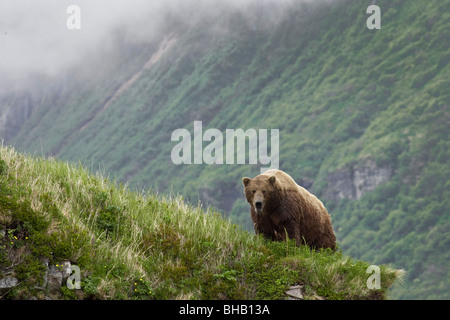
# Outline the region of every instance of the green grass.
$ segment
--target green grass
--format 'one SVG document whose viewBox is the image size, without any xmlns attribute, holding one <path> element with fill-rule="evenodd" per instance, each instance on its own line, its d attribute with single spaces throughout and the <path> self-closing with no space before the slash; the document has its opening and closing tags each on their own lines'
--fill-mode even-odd
<svg viewBox="0 0 450 320">
<path fill-rule="evenodd" d="M 303 283 L 306 300 L 320 296 L 326 299 L 375 299 L 386 298 L 389 289 L 401 275 L 401 271 L 381 265 L 381 289 L 368 290 L 366 283 L 368 276 L 366 270 L 370 263 L 355 260 L 339 251 L 312 251 L 307 247 L 296 247 L 293 242 L 272 242 L 256 236 L 225 219 L 216 212 L 187 204 L 181 196 L 161 196 L 148 191 L 132 192 L 122 185 L 118 185 L 98 174 L 93 175 L 81 166 L 57 160 L 22 155 L 11 148 L 1 146 L 0 152 L 0 227 L 6 234 L 0 240 L 0 276 L 11 265 L 20 284 L 5 295 L 4 299 L 24 299 L 33 296 L 43 299 L 46 292 L 35 288 L 40 282 L 45 269 L 40 261 L 46 257 L 51 265 L 56 265 L 65 259 L 81 268 L 81 294 L 76 295 L 64 285 L 61 289 L 64 298 L 107 299 L 282 299 L 290 285 Z"/>
</svg>

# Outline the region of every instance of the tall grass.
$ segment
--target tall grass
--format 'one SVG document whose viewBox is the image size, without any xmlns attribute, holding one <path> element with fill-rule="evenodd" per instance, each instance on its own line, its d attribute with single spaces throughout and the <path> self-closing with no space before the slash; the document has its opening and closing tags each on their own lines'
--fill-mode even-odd
<svg viewBox="0 0 450 320">
<path fill-rule="evenodd" d="M 389 288 L 400 275 L 399 271 L 381 265 L 382 289 L 369 291 L 366 284 L 368 263 L 354 260 L 340 252 L 325 251 L 315 252 L 306 247 L 297 248 L 293 241 L 272 242 L 256 236 L 225 219 L 216 211 L 186 203 L 180 195 L 161 196 L 150 191 L 132 192 L 125 186 L 115 183 L 99 174 L 92 174 L 81 166 L 57 160 L 23 155 L 12 148 L 1 146 L 0 158 L 3 164 L 1 177 L 0 227 L 16 238 L 1 240 L 0 271 L 15 263 L 22 268 L 14 269 L 21 281 L 21 286 L 10 293 L 9 297 L 26 298 L 32 295 L 43 298 L 45 293 L 37 292 L 36 283 L 41 279 L 43 270 L 37 267 L 39 259 L 46 257 L 54 266 L 64 259 L 80 266 L 82 273 L 82 289 L 75 295 L 63 288 L 64 298 L 136 299 L 281 299 L 290 285 L 300 283 L 304 285 L 306 298 L 355 299 L 385 298 Z"/>
</svg>

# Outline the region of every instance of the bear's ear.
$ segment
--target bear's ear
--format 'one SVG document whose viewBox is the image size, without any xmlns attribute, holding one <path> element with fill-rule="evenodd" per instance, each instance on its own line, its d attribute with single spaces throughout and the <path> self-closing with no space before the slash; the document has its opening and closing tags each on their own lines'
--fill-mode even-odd
<svg viewBox="0 0 450 320">
<path fill-rule="evenodd" d="M 251 179 L 247 177 L 244 177 L 242 180 L 243 185 L 246 187 L 250 181 Z"/>
<path fill-rule="evenodd" d="M 269 182 L 273 185 L 275 184 L 276 178 L 275 176 L 272 176 L 268 178 Z"/>
</svg>

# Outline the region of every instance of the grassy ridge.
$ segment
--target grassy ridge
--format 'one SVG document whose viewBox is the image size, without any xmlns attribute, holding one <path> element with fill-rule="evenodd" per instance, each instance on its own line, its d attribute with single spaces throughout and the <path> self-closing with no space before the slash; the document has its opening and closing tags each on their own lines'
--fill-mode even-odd
<svg viewBox="0 0 450 320">
<path fill-rule="evenodd" d="M 307 247 L 298 248 L 291 242 L 270 242 L 255 236 L 226 220 L 215 212 L 186 204 L 180 196 L 162 197 L 150 192 L 132 193 L 124 186 L 118 186 L 99 174 L 93 175 L 80 166 L 52 159 L 35 158 L 17 153 L 13 148 L 0 147 L 0 230 L 4 230 L 4 236 L 0 240 L 0 275 L 11 267 L 20 284 L 3 298 L 44 298 L 46 293 L 34 287 L 41 281 L 44 269 L 40 259 L 48 257 L 50 265 L 55 265 L 66 259 L 81 267 L 82 292 L 77 294 L 63 286 L 61 290 L 64 298 L 125 299 L 280 299 L 291 284 L 302 283 L 305 289 L 305 298 L 323 297 L 329 299 L 374 299 L 385 298 L 389 289 L 400 275 L 399 271 L 381 265 L 381 290 L 370 290 L 366 287 L 368 262 L 354 260 L 340 252 L 311 252 Z"/>
</svg>

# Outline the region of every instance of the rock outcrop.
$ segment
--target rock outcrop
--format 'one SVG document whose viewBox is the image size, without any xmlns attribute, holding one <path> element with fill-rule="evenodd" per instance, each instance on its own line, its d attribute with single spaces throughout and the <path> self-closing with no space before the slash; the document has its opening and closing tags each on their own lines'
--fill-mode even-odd
<svg viewBox="0 0 450 320">
<path fill-rule="evenodd" d="M 298 284 L 300 285 L 296 285 L 289 287 L 288 291 L 286 291 L 286 296 L 285 300 L 324 300 L 324 297 L 322 297 L 313 292 L 309 295 L 306 294 L 305 289 L 303 284 Z"/>
<path fill-rule="evenodd" d="M 359 200 L 366 192 L 374 190 L 377 186 L 387 181 L 391 178 L 393 170 L 390 166 L 384 166 L 380 167 L 376 165 L 375 161 L 369 159 L 362 164 L 348 167 L 329 173 L 327 177 L 327 189 L 325 193 L 325 198 L 336 200 L 347 199 Z"/>
<path fill-rule="evenodd" d="M 71 274 L 71 265 L 70 261 L 64 261 L 55 265 L 49 265 L 49 260 L 44 258 L 41 262 L 46 268 L 41 284 L 35 286 L 34 289 L 43 292 L 46 300 L 57 300 L 62 298 L 61 287 L 66 284 L 67 280 Z M 20 282 L 14 275 L 14 269 L 5 276 L 0 279 L 0 299 L 10 291 L 20 284 Z M 28 299 L 34 300 L 37 298 L 32 296 Z"/>
<path fill-rule="evenodd" d="M 0 279 L 0 298 L 7 293 L 16 286 L 18 285 L 19 281 L 18 279 L 12 276 L 8 275 L 5 277 Z"/>
</svg>

